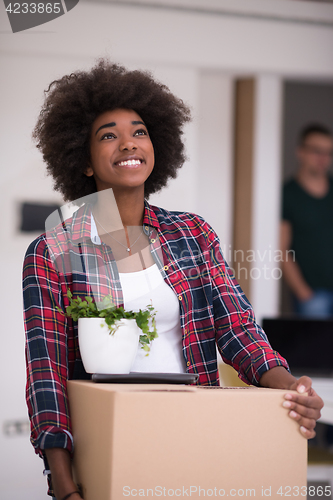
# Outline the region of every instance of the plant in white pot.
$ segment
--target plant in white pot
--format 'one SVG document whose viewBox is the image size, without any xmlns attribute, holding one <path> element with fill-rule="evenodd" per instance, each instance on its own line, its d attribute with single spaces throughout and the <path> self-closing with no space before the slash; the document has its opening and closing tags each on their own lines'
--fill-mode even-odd
<svg viewBox="0 0 333 500">
<path fill-rule="evenodd" d="M 152 305 L 148 305 L 146 309 L 138 312 L 130 311 L 125 311 L 123 307 L 117 307 L 113 304 L 110 296 L 106 296 L 102 301 L 96 302 L 89 296 L 85 296 L 83 301 L 80 297 L 74 299 L 69 289 L 67 295 L 70 305 L 66 307 L 66 316 L 78 322 L 79 348 L 83 364 L 87 373 L 103 373 L 116 374 L 129 373 L 135 359 L 139 346 L 149 354 L 151 343 L 157 336 L 155 317 L 156 313 Z M 59 312 L 64 313 L 62 309 L 58 308 Z"/>
</svg>

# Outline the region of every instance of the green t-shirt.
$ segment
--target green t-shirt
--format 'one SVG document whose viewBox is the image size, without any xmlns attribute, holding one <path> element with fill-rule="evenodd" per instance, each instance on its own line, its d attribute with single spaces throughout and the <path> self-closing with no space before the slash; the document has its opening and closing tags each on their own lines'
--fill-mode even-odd
<svg viewBox="0 0 333 500">
<path fill-rule="evenodd" d="M 307 193 L 294 179 L 285 184 L 283 190 L 282 218 L 288 221 L 292 224 L 293 236 L 291 247 L 295 252 L 295 258 L 300 267 L 304 277 L 309 286 L 313 288 L 324 288 L 333 290 L 333 178 L 330 178 L 330 186 L 328 194 L 322 198 L 316 198 Z"/>
</svg>

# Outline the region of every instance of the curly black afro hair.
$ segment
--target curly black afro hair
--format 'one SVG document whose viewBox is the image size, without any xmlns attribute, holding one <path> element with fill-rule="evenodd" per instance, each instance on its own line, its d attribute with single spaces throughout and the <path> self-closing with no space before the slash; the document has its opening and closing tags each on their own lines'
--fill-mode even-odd
<svg viewBox="0 0 333 500">
<path fill-rule="evenodd" d="M 168 179 L 176 177 L 177 169 L 181 167 L 186 159 L 182 139 L 182 126 L 191 119 L 189 107 L 171 93 L 168 87 L 156 81 L 148 71 L 130 71 L 119 65 L 110 63 L 107 59 L 102 59 L 89 71 L 78 71 L 52 82 L 46 92 L 46 98 L 33 133 L 33 137 L 42 153 L 48 172 L 54 179 L 54 188 L 61 192 L 66 201 L 72 201 L 97 191 L 94 178 L 84 175 L 90 161 L 90 135 L 93 122 L 103 112 L 121 108 L 131 109 L 137 112 L 146 124 L 154 148 L 155 158 L 155 166 L 145 185 L 145 197 L 158 191 L 167 184 Z"/>
</svg>

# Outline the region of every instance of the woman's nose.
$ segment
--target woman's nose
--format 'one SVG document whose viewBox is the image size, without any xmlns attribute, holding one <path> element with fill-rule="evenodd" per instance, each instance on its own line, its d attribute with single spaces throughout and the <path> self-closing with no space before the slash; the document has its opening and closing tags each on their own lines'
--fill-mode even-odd
<svg viewBox="0 0 333 500">
<path fill-rule="evenodd" d="M 129 139 L 124 139 L 121 143 L 119 147 L 121 151 L 126 150 L 133 150 L 137 148 L 137 147 L 134 141 L 133 140 L 128 138 Z"/>
</svg>

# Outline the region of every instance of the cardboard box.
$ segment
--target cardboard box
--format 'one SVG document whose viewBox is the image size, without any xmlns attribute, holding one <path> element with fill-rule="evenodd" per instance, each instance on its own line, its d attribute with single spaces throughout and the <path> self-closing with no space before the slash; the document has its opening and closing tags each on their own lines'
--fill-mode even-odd
<svg viewBox="0 0 333 500">
<path fill-rule="evenodd" d="M 307 459 L 307 441 L 300 433 L 297 423 L 287 416 L 287 410 L 282 407 L 283 396 L 287 391 L 258 388 L 235 388 L 159 385 L 96 384 L 82 381 L 69 381 L 68 388 L 75 446 L 74 459 L 74 471 L 77 482 L 83 485 L 84 500 L 118 500 L 136 497 L 176 497 L 197 499 L 207 497 L 219 498 L 227 496 L 237 498 L 248 497 L 279 499 L 289 496 L 303 498 L 306 485 Z"/>
</svg>

